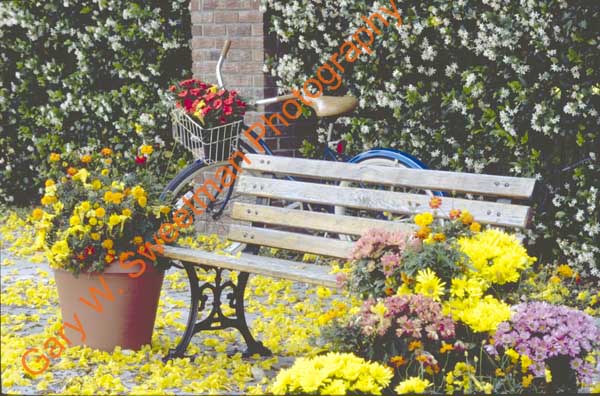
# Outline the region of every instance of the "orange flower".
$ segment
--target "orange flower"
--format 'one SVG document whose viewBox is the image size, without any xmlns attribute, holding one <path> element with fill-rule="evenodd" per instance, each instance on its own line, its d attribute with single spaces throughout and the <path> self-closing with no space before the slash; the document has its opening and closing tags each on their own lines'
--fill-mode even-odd
<svg viewBox="0 0 600 396">
<path fill-rule="evenodd" d="M 427 363 L 429 360 L 427 356 L 423 354 L 421 354 L 417 356 L 416 359 L 418 361 L 421 363 Z"/>
<path fill-rule="evenodd" d="M 439 197 L 432 197 L 429 202 L 429 204 L 430 208 L 435 209 L 440 208 L 442 203 L 442 199 Z"/>
<path fill-rule="evenodd" d="M 77 169 L 73 167 L 69 167 L 67 170 L 67 174 L 69 174 L 71 176 L 75 175 L 77 173 Z"/>
<path fill-rule="evenodd" d="M 429 235 L 431 233 L 431 229 L 428 227 L 423 227 L 419 229 L 416 234 L 417 238 L 422 239 L 426 239 Z"/>
<path fill-rule="evenodd" d="M 466 225 L 470 225 L 474 220 L 473 216 L 467 211 L 464 211 L 460 216 L 460 218 L 463 224 Z"/>
<path fill-rule="evenodd" d="M 390 359 L 390 364 L 396 368 L 398 368 L 406 364 L 407 362 L 407 360 L 402 356 L 395 356 Z"/>
<path fill-rule="evenodd" d="M 444 354 L 445 353 L 449 351 L 452 351 L 454 348 L 452 344 L 444 343 L 446 342 L 442 341 L 442 346 L 440 349 L 440 353 Z"/>
<path fill-rule="evenodd" d="M 453 220 L 459 218 L 461 215 L 461 210 L 457 209 L 451 209 L 449 213 L 449 218 Z"/>
<path fill-rule="evenodd" d="M 385 294 L 388 296 L 390 296 L 394 294 L 394 289 L 390 287 L 389 287 L 385 289 Z"/>
<path fill-rule="evenodd" d="M 403 283 L 408 284 L 409 284 L 411 280 L 407 275 L 406 273 L 402 272 L 401 273 L 401 278 L 403 282 Z"/>
<path fill-rule="evenodd" d="M 415 341 L 410 342 L 408 347 L 409 351 L 414 351 L 415 349 L 422 348 L 423 346 L 422 342 L 417 340 Z M 421 355 L 419 356 L 423 356 L 425 355 Z M 425 358 L 426 360 L 426 357 Z"/>
<path fill-rule="evenodd" d="M 108 264 L 112 263 L 115 260 L 115 256 L 111 254 L 107 254 L 105 257 L 105 262 Z"/>
<path fill-rule="evenodd" d="M 101 150 L 101 154 L 104 156 L 108 156 L 112 155 L 113 152 L 111 148 L 106 147 Z"/>
<path fill-rule="evenodd" d="M 474 233 L 476 233 L 480 232 L 481 228 L 481 224 L 477 222 L 473 222 L 470 226 L 470 230 Z"/>
<path fill-rule="evenodd" d="M 92 160 L 92 156 L 90 155 L 84 155 L 80 158 L 81 160 L 81 162 L 87 164 L 91 162 Z"/>
<path fill-rule="evenodd" d="M 441 242 L 446 240 L 446 236 L 442 233 L 436 233 L 435 235 L 434 233 L 433 239 L 438 242 Z"/>
</svg>

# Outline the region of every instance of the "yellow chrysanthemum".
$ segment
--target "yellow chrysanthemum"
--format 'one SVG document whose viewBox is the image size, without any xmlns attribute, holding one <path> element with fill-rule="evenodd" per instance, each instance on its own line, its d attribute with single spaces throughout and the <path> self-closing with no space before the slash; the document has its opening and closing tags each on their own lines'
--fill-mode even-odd
<svg viewBox="0 0 600 396">
<path fill-rule="evenodd" d="M 422 379 L 418 377 L 412 377 L 399 383 L 397 387 L 393 390 L 398 394 L 417 394 L 424 393 L 426 389 L 432 385 L 430 381 L 426 379 Z"/>
<path fill-rule="evenodd" d="M 431 269 L 427 268 L 427 269 L 418 271 L 416 278 L 415 292 L 426 296 L 432 298 L 437 301 L 440 301 L 440 297 L 444 294 L 444 290 L 445 282 L 441 282 L 441 281 L 437 276 Z"/>
<path fill-rule="evenodd" d="M 142 145 L 140 148 L 140 150 L 141 154 L 148 155 L 152 154 L 153 152 L 153 147 L 150 145 Z"/>
<path fill-rule="evenodd" d="M 416 224 L 421 227 L 426 227 L 433 222 L 433 216 L 432 214 L 428 212 L 424 212 L 424 213 L 417 214 L 414 219 L 415 224 Z"/>
</svg>

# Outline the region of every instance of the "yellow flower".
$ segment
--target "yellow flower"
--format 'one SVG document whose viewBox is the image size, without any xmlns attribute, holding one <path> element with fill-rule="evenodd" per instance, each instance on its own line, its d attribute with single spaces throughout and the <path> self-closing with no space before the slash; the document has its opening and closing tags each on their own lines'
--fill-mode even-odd
<svg viewBox="0 0 600 396">
<path fill-rule="evenodd" d="M 446 236 L 442 233 L 437 233 L 433 235 L 433 239 L 438 242 L 441 242 L 446 240 Z"/>
<path fill-rule="evenodd" d="M 545 371 L 545 379 L 546 383 L 548 383 L 552 382 L 552 375 L 550 370 L 546 368 Z"/>
<path fill-rule="evenodd" d="M 130 209 L 127 208 L 123 209 L 122 214 L 122 215 L 129 218 L 129 216 L 130 218 L 132 213 Z"/>
<path fill-rule="evenodd" d="M 91 209 L 91 205 L 89 201 L 84 201 L 80 204 L 80 208 L 85 212 L 87 212 Z"/>
<path fill-rule="evenodd" d="M 414 350 L 422 348 L 423 346 L 422 342 L 417 340 L 418 341 L 411 341 L 408 346 L 408 350 L 410 351 L 414 351 Z"/>
<path fill-rule="evenodd" d="M 109 169 L 102 169 L 101 173 L 103 176 L 107 176 L 109 173 Z"/>
<path fill-rule="evenodd" d="M 433 216 L 432 214 L 428 212 L 423 212 L 425 213 L 417 214 L 414 219 L 415 224 L 419 225 L 421 227 L 425 227 L 432 223 L 433 221 Z"/>
<path fill-rule="evenodd" d="M 135 132 L 138 134 L 142 134 L 143 130 L 143 126 L 137 123 L 135 123 L 134 126 Z"/>
<path fill-rule="evenodd" d="M 208 89 L 211 93 L 216 93 L 218 91 L 218 87 L 215 85 L 212 86 L 212 87 Z"/>
<path fill-rule="evenodd" d="M 164 214 L 169 214 L 171 209 L 170 207 L 165 205 L 161 205 L 160 208 L 160 212 Z"/>
<path fill-rule="evenodd" d="M 98 190 L 102 188 L 102 184 L 100 180 L 96 179 L 92 181 L 91 185 L 94 190 Z"/>
<path fill-rule="evenodd" d="M 42 205 L 47 206 L 57 202 L 57 198 L 54 196 L 48 195 L 44 195 L 40 201 Z"/>
<path fill-rule="evenodd" d="M 143 238 L 140 236 L 135 236 L 133 239 L 133 243 L 136 245 L 141 245 L 143 242 Z"/>
<path fill-rule="evenodd" d="M 470 228 L 471 232 L 476 233 L 477 233 L 481 231 L 481 224 L 477 222 L 473 222 L 470 226 Z"/>
<path fill-rule="evenodd" d="M 96 217 L 103 217 L 105 214 L 105 209 L 101 207 L 99 207 L 95 209 L 95 213 Z"/>
<path fill-rule="evenodd" d="M 111 229 L 115 226 L 121 223 L 121 216 L 114 214 L 112 214 L 109 218 L 108 224 Z"/>
<path fill-rule="evenodd" d="M 523 377 L 522 382 L 522 384 L 524 388 L 528 388 L 531 384 L 534 378 L 533 375 L 529 374 L 529 375 Z"/>
<path fill-rule="evenodd" d="M 452 351 L 454 348 L 452 344 L 449 344 L 443 341 L 442 342 L 442 346 L 440 349 L 440 353 L 444 354 L 445 353 L 449 351 Z"/>
<path fill-rule="evenodd" d="M 55 185 L 55 184 L 54 180 L 50 179 L 49 179 L 45 181 L 45 187 L 50 187 Z"/>
<path fill-rule="evenodd" d="M 427 239 L 431 232 L 431 230 L 430 228 L 425 226 L 420 228 L 419 229 L 416 234 L 416 236 L 420 239 Z"/>
<path fill-rule="evenodd" d="M 72 216 L 70 219 L 69 224 L 72 226 L 76 226 L 81 224 L 81 219 L 77 216 Z"/>
<path fill-rule="evenodd" d="M 93 240 L 98 241 L 100 238 L 100 234 L 95 232 L 93 233 L 91 233 L 90 236 Z"/>
<path fill-rule="evenodd" d="M 97 219 L 95 217 L 91 217 L 89 220 L 89 224 L 93 226 L 97 224 Z"/>
<path fill-rule="evenodd" d="M 560 278 L 556 276 L 552 276 L 549 280 L 551 283 L 555 284 L 559 284 L 561 282 Z"/>
<path fill-rule="evenodd" d="M 511 359 L 511 361 L 513 364 L 517 362 L 519 358 L 519 355 L 514 349 L 510 348 L 505 351 L 505 355 L 509 356 Z"/>
<path fill-rule="evenodd" d="M 101 154 L 104 156 L 108 156 L 112 155 L 112 149 L 111 149 L 107 147 L 106 147 L 101 150 Z"/>
<path fill-rule="evenodd" d="M 570 278 L 573 277 L 574 273 L 573 271 L 568 265 L 564 264 L 559 266 L 558 265 L 557 272 L 558 274 L 566 278 Z"/>
<path fill-rule="evenodd" d="M 145 196 L 145 191 L 141 186 L 137 185 L 132 188 L 131 191 L 132 196 L 137 199 L 141 197 L 141 196 Z"/>
<path fill-rule="evenodd" d="M 140 151 L 142 154 L 149 155 L 153 153 L 153 147 L 150 145 L 142 145 L 140 149 Z"/>
<path fill-rule="evenodd" d="M 44 214 L 44 212 L 43 210 L 39 208 L 35 208 L 32 212 L 31 215 L 32 219 L 37 221 L 41 220 Z"/>
<path fill-rule="evenodd" d="M 69 167 L 67 170 L 67 174 L 69 174 L 71 176 L 75 175 L 77 173 L 77 169 L 73 167 Z"/>
<path fill-rule="evenodd" d="M 533 364 L 533 361 L 526 355 L 521 355 L 521 363 L 522 373 L 526 373 L 527 372 L 529 367 Z"/>
<path fill-rule="evenodd" d="M 444 295 L 444 290 L 445 282 L 441 282 L 441 281 L 437 276 L 431 269 L 427 268 L 427 269 L 419 271 L 417 275 L 416 280 L 415 292 L 426 296 L 432 298 L 437 301 L 440 301 L 440 296 Z"/>
<path fill-rule="evenodd" d="M 144 196 L 140 196 L 137 201 L 140 207 L 145 207 L 147 203 L 147 198 Z"/>
<path fill-rule="evenodd" d="M 412 377 L 399 383 L 397 387 L 393 390 L 398 394 L 417 394 L 424 393 L 426 389 L 432 385 L 430 381 L 426 379 L 422 379 L 418 377 Z"/>
<path fill-rule="evenodd" d="M 60 161 L 61 157 L 62 156 L 58 153 L 51 153 L 49 157 L 49 159 L 51 162 L 55 162 Z"/>
<path fill-rule="evenodd" d="M 370 308 L 371 312 L 381 317 L 383 317 L 387 311 L 387 309 L 383 303 L 382 300 L 375 305 Z"/>
<path fill-rule="evenodd" d="M 102 242 L 101 246 L 106 249 L 109 250 L 113 248 L 114 244 L 113 240 L 109 239 L 107 239 Z M 119 222 L 115 223 L 118 224 L 118 223 Z M 112 219 L 112 216 L 111 217 Z"/>
<path fill-rule="evenodd" d="M 470 225 L 474 220 L 473 216 L 466 210 L 462 211 L 462 212 L 460 216 L 460 219 L 464 225 Z"/>
<path fill-rule="evenodd" d="M 92 157 L 93 156 L 85 154 L 87 155 L 84 155 L 80 158 L 82 163 L 86 164 L 91 162 L 92 161 Z"/>
</svg>

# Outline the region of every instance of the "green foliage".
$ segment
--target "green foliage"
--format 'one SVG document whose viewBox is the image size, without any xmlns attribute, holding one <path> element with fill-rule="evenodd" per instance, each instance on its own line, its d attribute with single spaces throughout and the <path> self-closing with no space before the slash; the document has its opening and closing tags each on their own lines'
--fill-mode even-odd
<svg viewBox="0 0 600 396">
<path fill-rule="evenodd" d="M 0 107 L 2 123 L 1 147 L 0 200 L 22 204 L 38 198 L 40 182 L 48 171 L 47 158 L 51 152 L 68 152 L 75 147 L 97 151 L 105 145 L 119 151 L 142 144 L 162 144 L 163 140 L 170 146 L 170 123 L 167 110 L 161 100 L 162 94 L 172 82 L 190 74 L 191 58 L 188 43 L 190 35 L 189 0 L 148 1 L 104 0 L 92 2 L 74 2 L 55 0 L 41 2 L 13 0 L 0 3 L 0 73 L 2 77 L 0 88 Z"/>
<path fill-rule="evenodd" d="M 545 208 L 538 208 L 529 242 L 541 262 L 569 262 L 584 276 L 600 277 L 600 232 L 598 198 L 600 125 L 600 63 L 598 34 L 599 4 L 592 1 L 569 3 L 552 0 L 538 0 L 526 2 L 411 0 L 396 3 L 404 21 L 400 28 L 391 17 L 388 26 L 376 21 L 382 33 L 375 36 L 372 55 L 363 54 L 354 64 L 344 60 L 343 87 L 332 94 L 350 93 L 359 98 L 360 107 L 351 119 L 342 119 L 348 141 L 356 152 L 378 145 L 397 148 L 419 157 L 432 168 L 540 178 L 552 191 Z M 352 0 L 325 2 L 314 0 L 277 1 L 262 0 L 271 15 L 271 30 L 288 54 L 271 61 L 271 73 L 279 78 L 279 86 L 300 88 L 305 80 L 315 75 L 317 66 L 325 62 L 358 27 L 365 25 L 360 15 L 369 16 L 383 6 L 391 8 L 389 0 L 379 2 Z M 567 165 L 590 156 L 590 161 L 561 172 Z"/>
</svg>

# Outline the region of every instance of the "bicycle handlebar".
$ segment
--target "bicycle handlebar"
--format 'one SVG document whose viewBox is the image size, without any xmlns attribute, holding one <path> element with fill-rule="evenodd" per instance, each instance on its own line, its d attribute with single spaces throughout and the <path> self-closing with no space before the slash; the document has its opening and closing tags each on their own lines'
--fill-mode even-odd
<svg viewBox="0 0 600 396">
<path fill-rule="evenodd" d="M 221 57 L 224 59 L 226 58 L 230 48 L 232 41 L 230 40 L 225 40 L 224 45 L 221 51 L 220 56 Z"/>
<path fill-rule="evenodd" d="M 231 40 L 225 40 L 224 45 L 221 51 L 216 67 L 216 75 L 219 87 L 224 89 L 224 84 L 223 82 L 221 70 L 224 60 L 225 60 L 230 48 L 231 44 Z"/>
</svg>

